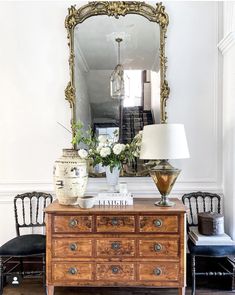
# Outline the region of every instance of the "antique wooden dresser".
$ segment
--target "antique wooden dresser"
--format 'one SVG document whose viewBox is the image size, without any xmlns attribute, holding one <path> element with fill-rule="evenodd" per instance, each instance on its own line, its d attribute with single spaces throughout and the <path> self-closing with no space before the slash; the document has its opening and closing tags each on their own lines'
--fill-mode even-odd
<svg viewBox="0 0 235 295">
<path fill-rule="evenodd" d="M 185 293 L 186 260 L 185 240 L 186 234 L 185 227 L 186 209 L 179 200 L 173 200 L 177 203 L 174 207 L 166 208 L 156 207 L 154 203 L 155 199 L 136 199 L 133 206 L 113 207 L 96 206 L 91 209 L 82 209 L 71 206 L 60 206 L 57 200 L 46 208 L 47 232 L 47 281 L 48 295 L 54 294 L 54 286 L 107 286 L 173 288 L 177 288 L 180 295 Z"/>
</svg>

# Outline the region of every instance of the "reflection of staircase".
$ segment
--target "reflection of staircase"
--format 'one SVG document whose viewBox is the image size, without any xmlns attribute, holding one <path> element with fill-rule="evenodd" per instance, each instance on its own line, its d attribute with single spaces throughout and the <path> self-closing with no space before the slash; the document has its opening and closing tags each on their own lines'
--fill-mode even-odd
<svg viewBox="0 0 235 295">
<path fill-rule="evenodd" d="M 122 138 L 122 142 L 125 143 L 130 143 L 130 142 L 139 131 L 143 129 L 143 126 L 153 124 L 153 119 L 151 111 L 144 111 L 142 106 L 136 106 L 134 107 L 124 107 L 123 110 L 123 123 Z"/>
</svg>

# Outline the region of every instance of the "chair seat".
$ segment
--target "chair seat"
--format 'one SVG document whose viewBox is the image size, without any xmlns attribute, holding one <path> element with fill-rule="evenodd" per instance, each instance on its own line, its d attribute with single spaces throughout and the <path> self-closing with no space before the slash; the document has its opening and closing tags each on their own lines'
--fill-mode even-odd
<svg viewBox="0 0 235 295">
<path fill-rule="evenodd" d="M 191 254 L 198 256 L 206 256 L 223 257 L 233 255 L 235 255 L 235 245 L 219 246 L 210 245 L 206 246 L 200 246 L 196 245 L 190 240 L 188 240 L 188 248 Z"/>
<path fill-rule="evenodd" d="M 28 234 L 30 235 L 25 235 L 19 236 L 10 240 L 0 247 L 0 256 L 26 256 L 31 255 L 44 254 L 46 251 L 46 239 L 45 235 L 35 234 Z"/>
</svg>

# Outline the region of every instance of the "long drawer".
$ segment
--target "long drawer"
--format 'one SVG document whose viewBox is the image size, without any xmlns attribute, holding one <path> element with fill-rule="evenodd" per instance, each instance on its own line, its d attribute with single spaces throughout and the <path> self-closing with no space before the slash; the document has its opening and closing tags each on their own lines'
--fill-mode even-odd
<svg viewBox="0 0 235 295">
<path fill-rule="evenodd" d="M 93 255 L 97 258 L 126 258 L 130 257 L 149 258 L 175 258 L 179 257 L 179 238 L 175 237 L 161 238 L 163 237 L 146 238 L 140 234 L 139 237 L 133 238 L 120 238 L 116 237 L 110 238 L 96 237 L 98 238 L 91 237 L 83 238 L 78 237 L 70 238 L 72 237 L 54 238 L 52 241 L 52 257 L 59 258 L 79 258 L 92 257 Z"/>
<path fill-rule="evenodd" d="M 66 280 L 67 281 L 87 281 L 91 280 L 104 281 L 119 281 L 123 282 L 128 281 L 174 281 L 178 280 L 179 274 L 179 264 L 175 262 L 162 261 L 160 262 L 141 263 L 125 262 L 127 263 L 121 262 L 96 263 L 74 262 L 61 262 L 52 264 L 52 276 L 54 281 Z"/>
<path fill-rule="evenodd" d="M 139 216 L 133 215 L 121 215 L 117 216 L 113 215 L 104 215 L 92 216 L 88 215 L 68 216 L 58 215 L 53 217 L 53 232 L 56 233 L 110 233 L 166 233 L 178 233 L 179 229 L 179 221 L 177 215 L 143 215 Z"/>
</svg>

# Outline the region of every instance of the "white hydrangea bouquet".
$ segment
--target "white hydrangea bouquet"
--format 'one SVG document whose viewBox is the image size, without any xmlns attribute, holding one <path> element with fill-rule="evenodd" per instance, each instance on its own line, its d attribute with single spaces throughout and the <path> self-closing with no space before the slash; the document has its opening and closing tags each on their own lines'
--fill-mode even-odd
<svg viewBox="0 0 235 295">
<path fill-rule="evenodd" d="M 141 132 L 135 136 L 130 144 L 123 144 L 115 141 L 116 133 L 114 133 L 114 137 L 111 138 L 101 135 L 97 137 L 93 135 L 93 133 L 91 129 L 84 133 L 82 130 L 83 126 L 81 122 L 78 122 L 75 126 L 75 136 L 73 140 L 73 144 L 78 144 L 83 143 L 87 146 L 87 150 L 83 149 L 79 149 L 79 157 L 84 158 L 93 159 L 93 166 L 100 164 L 105 167 L 109 166 L 111 173 L 114 167 L 121 169 L 123 164 L 130 162 L 139 156 L 142 136 Z"/>
</svg>

